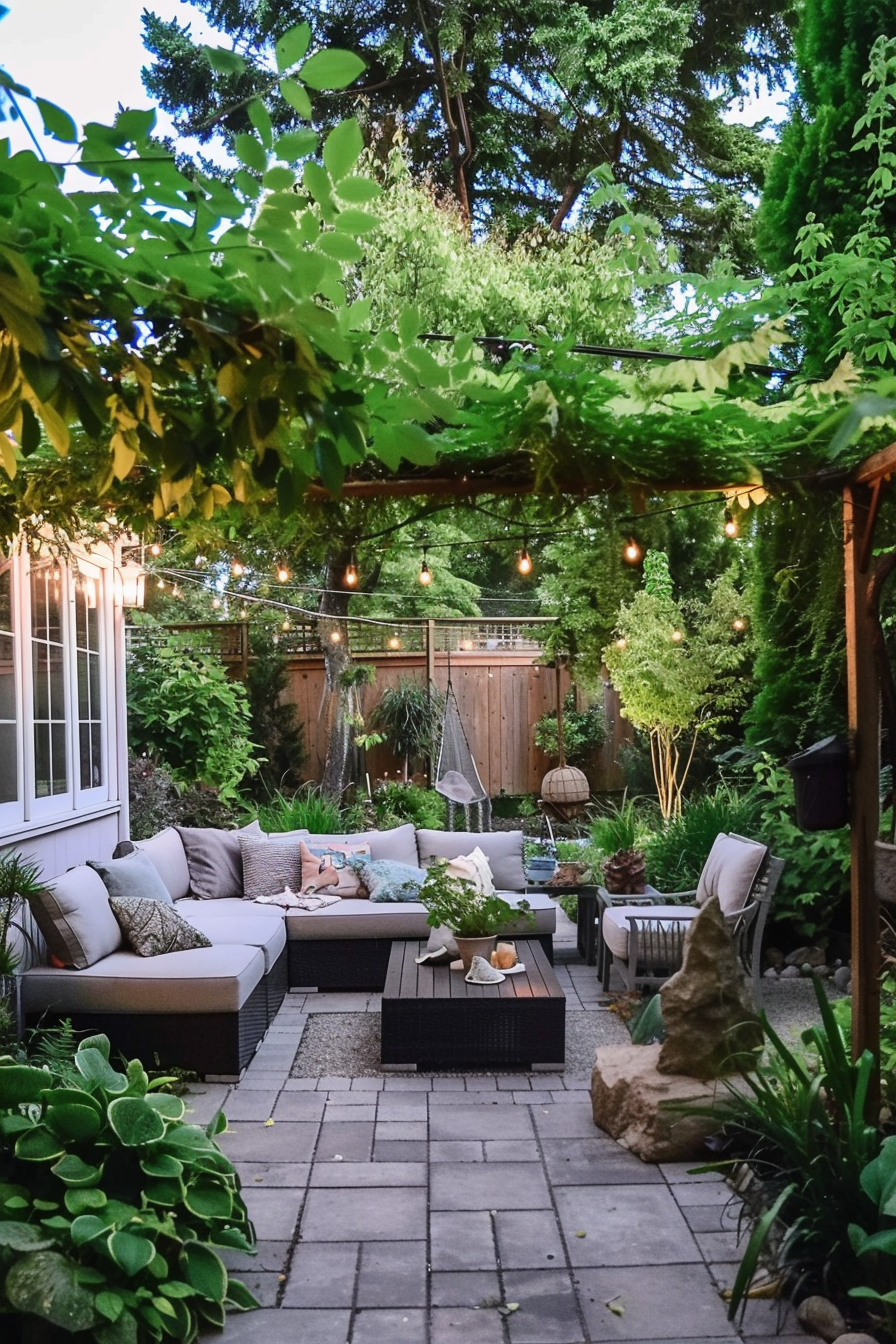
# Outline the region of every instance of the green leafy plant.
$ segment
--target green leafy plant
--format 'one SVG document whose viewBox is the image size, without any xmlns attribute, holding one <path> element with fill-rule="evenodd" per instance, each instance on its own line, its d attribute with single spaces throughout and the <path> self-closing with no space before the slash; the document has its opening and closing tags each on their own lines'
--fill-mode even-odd
<svg viewBox="0 0 896 1344">
<path fill-rule="evenodd" d="M 672 892 L 695 888 L 707 857 L 718 834 L 727 832 L 760 838 L 764 843 L 771 843 L 766 838 L 756 800 L 747 791 L 741 792 L 726 783 L 710 791 L 684 800 L 679 815 L 671 819 L 667 825 L 650 830 L 644 842 L 648 879 L 658 890 Z"/>
<path fill-rule="evenodd" d="M 259 768 L 249 736 L 250 716 L 245 687 L 230 680 L 217 657 L 193 650 L 188 636 L 168 636 L 140 641 L 129 655 L 127 668 L 128 720 L 131 745 L 136 752 L 144 752 L 168 766 L 177 782 L 187 785 L 198 783 L 216 788 L 224 799 L 238 798 L 238 785 Z"/>
<path fill-rule="evenodd" d="M 496 893 L 485 895 L 469 881 L 447 874 L 447 860 L 441 860 L 433 864 L 421 889 L 419 900 L 428 908 L 428 924 L 433 927 L 446 926 L 460 937 L 487 937 L 514 923 L 534 925 L 534 918 L 528 902 L 522 899 L 514 907 Z"/>
<path fill-rule="evenodd" d="M 303 726 L 298 717 L 297 707 L 286 698 L 288 683 L 288 659 L 272 642 L 269 631 L 253 628 L 250 637 L 250 659 L 245 683 L 250 717 L 249 736 L 257 745 L 262 757 L 257 773 L 251 783 L 253 795 L 259 797 L 277 788 L 297 787 L 301 781 L 299 768 L 305 756 Z"/>
<path fill-rule="evenodd" d="M 602 705 L 595 703 L 582 710 L 576 709 L 576 693 L 571 689 L 564 698 L 563 709 L 563 735 L 566 760 L 570 765 L 579 766 L 588 764 L 595 749 L 603 745 L 606 734 L 605 718 Z M 558 716 L 555 710 L 540 716 L 533 728 L 534 743 L 552 758 L 559 758 Z"/>
<path fill-rule="evenodd" d="M 860 1177 L 861 1187 L 873 1207 L 874 1217 L 870 1221 L 871 1233 L 857 1223 L 851 1223 L 848 1230 L 851 1249 L 860 1261 L 863 1270 L 873 1282 L 850 1287 L 849 1297 L 875 1304 L 875 1309 L 882 1314 L 889 1336 L 896 1338 L 896 1277 L 892 1258 L 896 1256 L 896 1137 L 890 1136 L 883 1140 L 880 1152 L 862 1171 Z"/>
<path fill-rule="evenodd" d="M 408 780 L 409 771 L 415 762 L 420 763 L 434 756 L 438 741 L 444 702 L 443 695 L 407 677 L 401 677 L 395 686 L 386 688 L 369 717 L 371 727 L 381 734 L 392 752 L 402 761 L 403 780 Z"/>
<path fill-rule="evenodd" d="M 17 917 L 21 911 L 24 901 L 41 893 L 45 885 L 40 878 L 40 865 L 25 858 L 14 850 L 0 854 L 0 977 L 14 974 L 21 960 L 22 948 L 16 936 L 23 933 Z"/>
<path fill-rule="evenodd" d="M 88 1336 L 98 1344 L 150 1344 L 168 1337 L 190 1343 L 206 1326 L 224 1327 L 226 1310 L 246 1310 L 258 1305 L 243 1284 L 229 1276 L 218 1250 L 254 1251 L 254 1232 L 239 1192 L 238 1176 L 214 1140 L 227 1123 L 220 1111 L 205 1129 L 184 1122 L 185 1102 L 163 1090 L 163 1079 L 151 1084 L 140 1061 L 131 1061 L 122 1073 L 111 1065 L 108 1038 L 98 1035 L 81 1041 L 73 1057 L 74 1068 L 60 1077 L 51 1069 L 0 1058 L 0 1150 L 3 1160 L 0 1187 L 0 1275 L 3 1309 L 15 1318 L 39 1318 L 62 1330 Z"/>
<path fill-rule="evenodd" d="M 376 825 L 381 829 L 387 829 L 410 821 L 418 828 L 433 829 L 445 829 L 447 813 L 447 800 L 434 790 L 424 788 L 409 782 L 405 783 L 394 780 L 383 780 L 376 783 L 372 791 L 372 798 Z"/>
<path fill-rule="evenodd" d="M 308 783 L 291 795 L 278 790 L 269 801 L 258 806 L 254 815 L 265 832 L 276 833 L 304 828 L 314 834 L 339 834 L 345 827 L 343 811 L 337 802 L 324 793 L 318 785 Z"/>
<path fill-rule="evenodd" d="M 131 755 L 128 764 L 130 838 L 134 840 L 147 839 L 169 826 L 177 825 L 226 829 L 237 823 L 241 811 L 234 803 L 222 799 L 216 790 L 199 785 L 180 786 L 169 771 L 149 757 Z"/>
</svg>

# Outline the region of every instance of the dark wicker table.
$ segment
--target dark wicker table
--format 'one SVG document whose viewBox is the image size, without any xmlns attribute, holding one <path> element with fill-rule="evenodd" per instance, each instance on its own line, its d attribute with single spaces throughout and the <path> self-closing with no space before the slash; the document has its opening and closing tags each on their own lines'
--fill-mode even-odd
<svg viewBox="0 0 896 1344">
<path fill-rule="evenodd" d="M 382 1063 L 385 1068 L 456 1066 L 512 1066 L 544 1069 L 562 1067 L 565 1059 L 565 996 L 539 942 L 516 939 L 517 952 L 527 971 L 506 977 L 500 985 L 468 985 L 463 973 L 444 966 L 417 965 L 415 959 L 426 945 L 421 941 L 393 942 L 382 1002 Z"/>
<path fill-rule="evenodd" d="M 551 896 L 575 895 L 577 899 L 577 950 L 587 965 L 596 965 L 597 957 L 596 922 L 598 914 L 598 888 L 597 884 L 579 883 L 578 884 L 550 885 L 539 886 L 528 884 L 526 890 L 536 891 Z"/>
</svg>

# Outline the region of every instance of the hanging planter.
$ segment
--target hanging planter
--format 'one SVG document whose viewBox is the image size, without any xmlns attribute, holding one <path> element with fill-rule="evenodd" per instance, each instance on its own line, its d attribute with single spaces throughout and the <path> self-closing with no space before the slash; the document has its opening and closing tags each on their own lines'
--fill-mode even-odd
<svg viewBox="0 0 896 1344">
<path fill-rule="evenodd" d="M 563 715 L 561 689 L 561 661 L 558 657 L 555 664 L 559 766 L 546 773 L 541 786 L 541 798 L 544 805 L 565 821 L 579 813 L 590 796 L 590 788 L 587 778 L 581 770 L 566 763 L 563 729 Z"/>
</svg>

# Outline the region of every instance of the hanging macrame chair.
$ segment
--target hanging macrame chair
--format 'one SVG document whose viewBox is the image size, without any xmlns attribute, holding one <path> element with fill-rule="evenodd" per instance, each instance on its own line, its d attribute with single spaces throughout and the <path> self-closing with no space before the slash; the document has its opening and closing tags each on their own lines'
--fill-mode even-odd
<svg viewBox="0 0 896 1344">
<path fill-rule="evenodd" d="M 448 827 L 453 830 L 457 806 L 464 807 L 465 830 L 483 832 L 491 829 L 491 816 L 490 801 L 481 781 L 463 726 L 456 697 L 453 689 L 449 656 L 445 704 L 434 787 L 448 801 Z"/>
</svg>

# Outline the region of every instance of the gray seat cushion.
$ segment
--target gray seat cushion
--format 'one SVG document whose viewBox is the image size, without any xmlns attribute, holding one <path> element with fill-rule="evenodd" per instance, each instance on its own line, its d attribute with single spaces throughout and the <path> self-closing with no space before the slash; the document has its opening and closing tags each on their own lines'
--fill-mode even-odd
<svg viewBox="0 0 896 1344">
<path fill-rule="evenodd" d="M 208 904 L 204 902 L 190 902 L 191 909 L 185 909 L 185 902 L 180 902 L 177 908 L 190 925 L 208 937 L 214 946 L 229 945 L 242 945 L 259 948 L 264 956 L 266 973 L 271 970 L 286 945 L 286 928 L 284 920 L 267 918 L 263 915 L 255 917 L 252 912 L 254 908 L 243 903 L 243 911 L 235 915 L 208 913 Z"/>
<path fill-rule="evenodd" d="M 421 866 L 428 867 L 435 858 L 451 859 L 469 854 L 478 846 L 488 860 L 496 889 L 523 891 L 526 885 L 523 863 L 523 831 L 495 832 L 456 832 L 421 829 L 416 832 Z"/>
<path fill-rule="evenodd" d="M 388 938 L 397 940 L 418 938 L 428 939 L 431 929 L 427 922 L 428 911 L 420 902 L 405 902 L 397 904 L 371 904 L 368 900 L 345 898 L 335 905 L 316 911 L 288 910 L 286 917 L 287 937 L 291 940 L 326 940 Z M 556 907 L 550 897 L 540 893 L 532 893 L 527 898 L 532 906 L 535 919 L 534 927 L 528 923 L 514 924 L 503 930 L 502 934 L 524 937 L 528 934 L 535 936 L 553 935 L 556 927 Z M 511 905 L 521 898 L 520 892 L 500 892 Z"/>
<path fill-rule="evenodd" d="M 30 908 L 51 955 L 65 966 L 86 969 L 122 946 L 121 930 L 109 905 L 107 890 L 100 876 L 90 867 L 83 865 L 74 868 L 57 878 L 29 902 Z"/>
<path fill-rule="evenodd" d="M 22 976 L 22 1003 L 27 1014 L 51 1011 L 55 1013 L 168 1014 L 234 1013 L 240 1009 L 264 976 L 265 963 L 262 951 L 255 947 L 222 945 L 143 958 L 127 951 L 117 951 L 85 970 L 77 972 L 45 967 L 33 967 Z"/>
<path fill-rule="evenodd" d="M 636 916 L 640 919 L 651 921 L 646 930 L 670 931 L 677 926 L 673 921 L 686 920 L 691 923 L 700 911 L 695 907 L 678 905 L 659 905 L 655 906 L 615 906 L 607 908 L 602 915 L 601 930 L 604 943 L 614 956 L 624 961 L 628 961 L 630 927 L 628 921 L 629 916 Z"/>
</svg>

